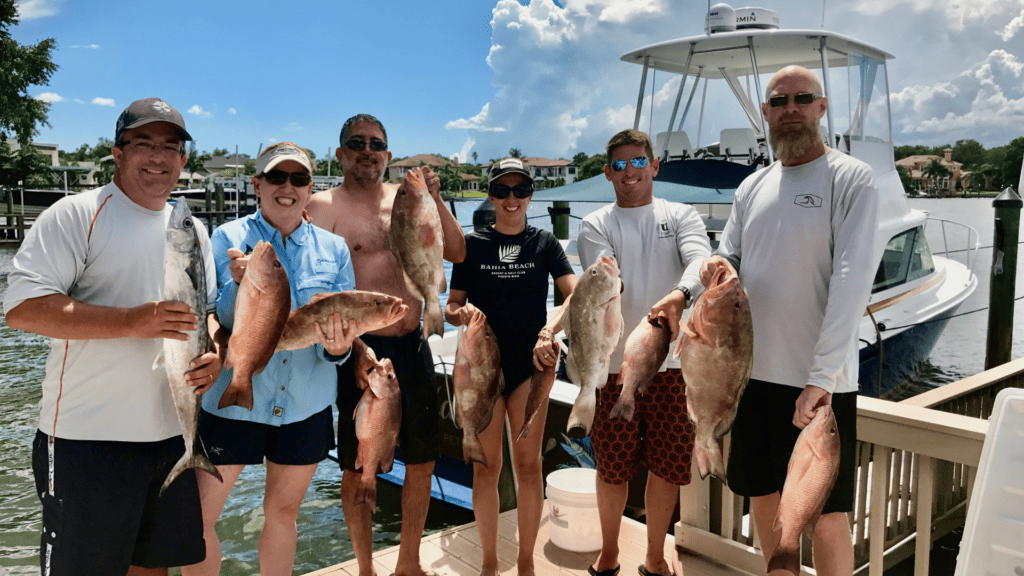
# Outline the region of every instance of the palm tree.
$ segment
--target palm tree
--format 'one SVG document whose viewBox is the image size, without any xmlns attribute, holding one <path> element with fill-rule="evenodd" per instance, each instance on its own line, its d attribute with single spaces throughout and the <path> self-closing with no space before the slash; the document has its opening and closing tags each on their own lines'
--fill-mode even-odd
<svg viewBox="0 0 1024 576">
<path fill-rule="evenodd" d="M 937 195 L 941 195 L 939 189 L 939 180 L 950 176 L 951 172 L 938 158 L 936 158 L 923 168 L 922 173 L 930 178 L 932 184 L 937 191 Z"/>
<path fill-rule="evenodd" d="M 521 150 L 518 148 L 514 147 L 509 149 L 509 156 L 511 157 L 518 158 L 522 158 L 523 156 Z"/>
<path fill-rule="evenodd" d="M 473 153 L 472 151 L 472 157 L 475 165 L 477 163 L 478 154 L 475 150 Z"/>
</svg>

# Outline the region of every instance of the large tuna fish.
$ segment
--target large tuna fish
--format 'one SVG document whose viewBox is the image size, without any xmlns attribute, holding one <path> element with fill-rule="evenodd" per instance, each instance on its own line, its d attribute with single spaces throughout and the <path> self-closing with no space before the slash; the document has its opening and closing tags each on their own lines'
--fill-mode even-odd
<svg viewBox="0 0 1024 576">
<path fill-rule="evenodd" d="M 403 271 L 408 290 L 425 303 L 424 318 L 424 335 L 443 334 L 443 317 L 438 294 L 447 290 L 443 266 L 444 237 L 437 206 L 427 190 L 425 180 L 420 170 L 414 169 L 408 172 L 404 181 L 398 189 L 392 211 L 390 233 L 391 249 Z"/>
<path fill-rule="evenodd" d="M 701 477 L 705 478 L 710 473 L 725 482 L 726 471 L 722 453 L 721 438 L 731 429 L 742 393 L 751 375 L 753 333 L 749 302 L 737 276 L 728 268 L 723 266 L 716 271 L 707 289 L 695 304 L 687 324 L 682 330 L 676 348 L 676 355 L 680 357 L 686 388 L 686 395 L 689 417 L 696 427 L 694 457 Z"/>
<path fill-rule="evenodd" d="M 190 468 L 201 468 L 222 481 L 221 476 L 217 469 L 207 458 L 196 431 L 202 398 L 195 394 L 195 388 L 188 384 L 185 375 L 194 359 L 209 350 L 209 336 L 207 326 L 207 281 L 201 243 L 194 220 L 184 198 L 179 198 L 174 205 L 167 228 L 164 261 L 164 299 L 183 302 L 191 307 L 198 317 L 197 329 L 190 333 L 187 341 L 164 339 L 162 356 L 156 362 L 162 362 L 167 374 L 185 444 L 185 453 L 169 473 L 161 488 L 161 493 L 183 472 Z"/>
<path fill-rule="evenodd" d="M 580 425 L 589 434 L 596 408 L 596 390 L 604 387 L 607 381 L 610 356 L 614 351 L 623 333 L 619 273 L 615 258 L 604 255 L 584 272 L 572 294 L 568 311 L 569 321 L 562 324 L 570 341 L 566 364 L 568 377 L 581 388 L 569 417 L 567 430 Z"/>
<path fill-rule="evenodd" d="M 812 421 L 801 432 L 794 447 L 773 528 L 777 532 L 781 532 L 779 542 L 769 561 L 768 571 L 783 569 L 799 576 L 800 571 L 799 548 L 800 535 L 806 530 L 809 536 L 821 514 L 822 510 L 837 477 L 839 468 L 840 442 L 837 425 L 830 406 L 825 405 L 818 408 Z"/>
<path fill-rule="evenodd" d="M 308 347 L 319 342 L 314 329 L 314 323 L 319 323 L 321 329 L 325 330 L 330 316 L 338 312 L 346 325 L 353 319 L 356 323 L 357 336 L 389 326 L 402 318 L 408 311 L 408 307 L 397 297 L 380 293 L 355 290 L 341 292 L 316 294 L 312 297 L 310 303 L 290 312 L 286 323 L 275 351 L 300 349 Z"/>
<path fill-rule="evenodd" d="M 253 410 L 252 376 L 261 373 L 271 359 L 288 317 L 291 307 L 290 287 L 286 271 L 278 259 L 272 244 L 260 240 L 252 251 L 237 293 L 234 314 L 234 324 L 226 355 L 225 368 L 234 370 L 231 381 L 222 395 L 218 407 L 237 405 Z"/>
<path fill-rule="evenodd" d="M 375 511 L 376 493 L 376 473 L 381 472 L 389 472 L 392 468 L 401 420 L 402 409 L 400 392 L 394 369 L 390 359 L 385 358 L 369 374 L 370 386 L 366 388 L 354 411 L 355 430 L 358 441 L 356 468 L 362 470 L 360 484 L 355 493 L 355 503 L 366 503 Z"/>
<path fill-rule="evenodd" d="M 483 313 L 477 312 L 472 317 L 459 342 L 453 376 L 456 420 L 463 433 L 463 452 L 465 463 L 478 462 L 487 467 L 488 463 L 478 437 L 491 422 L 495 403 L 504 385 L 501 369 L 500 356 L 496 338 Z"/>
<path fill-rule="evenodd" d="M 622 390 L 617 401 L 610 412 L 610 418 L 620 417 L 631 421 L 635 408 L 635 394 L 642 394 L 656 375 L 668 354 L 671 337 L 671 332 L 664 319 L 655 319 L 655 322 L 649 322 L 645 317 L 631 333 L 625 342 L 623 363 L 618 377 L 622 384 Z"/>
<path fill-rule="evenodd" d="M 540 410 L 540 408 L 548 398 L 556 377 L 557 362 L 550 366 L 545 366 L 544 370 L 537 370 L 535 367 L 530 383 L 530 388 L 524 413 L 524 422 L 520 433 L 517 440 L 521 440 L 527 436 L 531 425 Z"/>
</svg>

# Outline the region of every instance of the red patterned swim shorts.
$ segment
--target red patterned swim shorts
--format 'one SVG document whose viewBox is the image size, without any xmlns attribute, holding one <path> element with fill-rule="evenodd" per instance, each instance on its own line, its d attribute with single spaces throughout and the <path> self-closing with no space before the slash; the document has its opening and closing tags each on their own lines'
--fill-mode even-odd
<svg viewBox="0 0 1024 576">
<path fill-rule="evenodd" d="M 688 485 L 691 478 L 690 469 L 694 443 L 694 428 L 688 417 L 686 408 L 685 385 L 681 370 L 671 369 L 657 374 L 643 394 L 636 397 L 636 409 L 631 422 L 621 418 L 609 419 L 609 414 L 622 389 L 616 374 L 610 374 L 605 388 L 598 390 L 597 409 L 591 434 L 591 440 L 595 453 L 599 478 L 614 485 L 627 482 L 638 473 L 641 463 L 652 473 L 674 485 Z"/>
</svg>

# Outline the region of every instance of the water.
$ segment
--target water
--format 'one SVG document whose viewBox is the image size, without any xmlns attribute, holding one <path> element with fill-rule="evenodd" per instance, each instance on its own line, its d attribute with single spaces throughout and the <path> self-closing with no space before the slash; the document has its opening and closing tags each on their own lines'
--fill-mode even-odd
<svg viewBox="0 0 1024 576">
<path fill-rule="evenodd" d="M 0 316 L 0 422 L 0 440 L 5 449 L 0 452 L 0 572 L 15 575 L 38 574 L 37 554 L 40 507 L 34 492 L 30 463 L 31 443 L 37 424 L 41 381 L 47 347 L 43 337 L 8 329 Z M 294 573 L 302 574 L 354 558 L 339 500 L 340 472 L 332 461 L 319 467 L 300 510 L 298 522 L 300 533 Z M 261 466 L 247 466 L 233 490 L 217 527 L 225 557 L 223 575 L 251 574 L 258 571 L 257 545 L 262 521 L 261 508 L 265 469 Z M 984 365 L 987 311 L 953 318 L 918 376 L 908 384 L 914 391 L 925 390 L 980 372 Z M 983 247 L 992 245 L 993 215 L 990 199 L 924 199 L 911 201 L 911 207 L 930 211 L 934 216 L 966 223 L 978 230 Z M 399 489 L 380 481 L 379 509 L 374 516 L 375 547 L 379 549 L 397 544 L 400 528 Z M 427 523 L 428 533 L 472 521 L 472 513 L 433 501 Z M 960 308 L 961 313 L 987 307 L 991 249 L 981 250 L 975 270 L 979 277 L 979 288 Z M 551 230 L 546 210 L 550 203 L 532 203 L 527 214 L 532 225 Z M 0 248 L 0 293 L 5 292 L 14 248 Z M 459 222 L 470 224 L 476 201 L 456 204 Z M 589 203 L 572 204 L 573 216 L 582 216 L 601 205 Z M 941 249 L 941 232 L 937 227 L 928 233 L 933 252 Z M 1024 335 L 1019 329 L 1014 336 L 1014 349 L 1020 351 Z M 577 236 L 579 219 L 570 218 L 570 238 Z M 1024 313 L 1018 305 L 1014 325 L 1024 324 Z M 1017 268 L 1019 277 L 1024 261 L 1022 257 Z M 450 264 L 445 265 L 450 278 Z"/>
</svg>

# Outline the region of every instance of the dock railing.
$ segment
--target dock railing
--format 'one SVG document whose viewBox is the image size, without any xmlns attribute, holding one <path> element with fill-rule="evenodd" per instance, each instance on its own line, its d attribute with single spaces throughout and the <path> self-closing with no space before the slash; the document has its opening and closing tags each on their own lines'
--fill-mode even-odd
<svg viewBox="0 0 1024 576">
<path fill-rule="evenodd" d="M 866 397 L 858 397 L 858 465 L 855 508 L 849 519 L 854 540 L 855 573 L 875 576 L 913 555 L 915 576 L 927 576 L 932 542 L 963 524 L 995 396 L 1005 387 L 1024 387 L 1024 358 L 1010 363 L 897 403 Z M 724 564 L 755 574 L 765 574 L 765 563 L 744 500 L 718 481 L 695 481 L 680 490 L 680 522 L 675 525 L 676 544 Z M 802 574 L 813 575 L 809 541 L 804 537 Z"/>
</svg>

